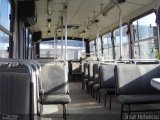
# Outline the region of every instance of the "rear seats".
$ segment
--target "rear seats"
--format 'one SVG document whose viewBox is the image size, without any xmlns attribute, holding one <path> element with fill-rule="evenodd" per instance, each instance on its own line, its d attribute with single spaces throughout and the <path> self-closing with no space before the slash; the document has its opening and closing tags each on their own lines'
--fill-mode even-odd
<svg viewBox="0 0 160 120">
<path fill-rule="evenodd" d="M 126 112 L 132 112 L 130 106 L 130 105 L 139 104 L 153 104 L 160 103 L 160 91 L 157 90 L 151 86 L 151 80 L 154 78 L 159 78 L 160 76 L 160 65 L 158 64 L 142 64 L 138 65 L 132 64 L 122 64 L 124 65 L 119 64 L 115 66 L 116 84 L 116 91 L 117 89 L 118 100 L 122 103 L 121 110 L 121 120 L 123 117 L 123 113 L 125 113 L 124 108 L 123 110 L 124 105 L 128 105 L 129 106 L 129 110 Z M 141 112 L 143 111 L 139 111 L 137 112 Z"/>
</svg>

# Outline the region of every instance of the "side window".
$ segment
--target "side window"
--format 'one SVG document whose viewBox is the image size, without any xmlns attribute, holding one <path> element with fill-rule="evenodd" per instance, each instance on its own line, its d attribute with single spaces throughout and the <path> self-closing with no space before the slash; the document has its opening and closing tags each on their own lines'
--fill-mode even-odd
<svg viewBox="0 0 160 120">
<path fill-rule="evenodd" d="M 61 51 L 62 53 L 61 44 L 61 40 L 56 40 L 54 43 L 54 40 L 50 40 L 50 41 L 41 42 L 40 45 L 40 57 L 43 58 L 53 58 L 54 56 L 60 58 L 61 58 Z M 67 46 L 68 60 L 79 60 L 81 55 L 81 51 L 83 50 L 83 42 L 78 40 L 67 40 Z M 85 47 L 85 42 L 84 45 Z M 66 41 L 62 41 L 64 42 Z M 54 44 L 55 42 L 55 46 Z M 64 44 L 66 43 L 62 43 Z"/>
<path fill-rule="evenodd" d="M 102 47 L 101 47 L 101 38 L 99 37 L 97 42 L 99 42 L 97 43 L 98 48 L 96 48 L 97 51 L 99 49 L 99 54 L 101 54 L 102 53 Z M 98 45 L 99 45 L 99 46 Z"/>
<path fill-rule="evenodd" d="M 113 47 L 111 39 L 111 32 L 109 32 L 109 33 L 105 35 L 102 37 L 103 41 L 103 49 L 104 59 L 113 59 Z"/>
<path fill-rule="evenodd" d="M 95 40 L 91 40 L 93 41 L 90 41 L 89 46 L 90 44 L 90 53 L 91 55 L 95 55 L 95 50 L 96 52 L 95 47 Z"/>
<path fill-rule="evenodd" d="M 0 58 L 9 58 L 9 41 L 11 36 L 10 27 L 10 19 L 11 9 L 11 5 L 10 0 L 0 0 L 0 27 L 1 25 L 0 30 Z"/>
<path fill-rule="evenodd" d="M 129 35 L 127 33 L 128 29 L 128 25 L 124 25 L 122 28 L 122 51 L 121 55 L 123 55 L 121 57 L 124 59 L 128 59 L 129 57 Z M 120 36 L 119 31 L 120 29 L 119 28 L 113 31 L 114 37 L 115 52 L 115 59 L 120 59 L 120 47 L 121 47 L 120 42 Z"/>
<path fill-rule="evenodd" d="M 156 58 L 156 56 L 158 52 L 158 47 L 157 30 L 157 26 L 155 20 L 156 22 L 156 15 L 154 12 L 150 14 L 143 17 L 132 22 L 133 32 L 134 51 L 134 58 L 137 59 L 152 59 Z"/>
</svg>

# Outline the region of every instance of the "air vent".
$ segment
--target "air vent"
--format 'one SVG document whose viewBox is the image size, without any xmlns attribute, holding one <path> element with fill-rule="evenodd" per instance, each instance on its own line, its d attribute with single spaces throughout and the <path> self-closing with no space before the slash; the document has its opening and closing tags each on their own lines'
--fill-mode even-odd
<svg viewBox="0 0 160 120">
<path fill-rule="evenodd" d="M 121 4 L 125 2 L 127 0 L 118 0 L 118 3 Z"/>
<path fill-rule="evenodd" d="M 78 25 L 69 25 L 68 24 L 67 29 L 79 29 L 80 26 Z M 62 27 L 65 28 L 65 26 Z"/>
</svg>

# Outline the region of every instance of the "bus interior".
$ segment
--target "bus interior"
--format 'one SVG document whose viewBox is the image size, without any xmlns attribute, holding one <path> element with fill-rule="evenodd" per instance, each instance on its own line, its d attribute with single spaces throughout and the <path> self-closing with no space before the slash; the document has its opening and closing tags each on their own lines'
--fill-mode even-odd
<svg viewBox="0 0 160 120">
<path fill-rule="evenodd" d="M 160 0 L 0 0 L 0 119 L 3 120 L 91 120 L 160 120 Z"/>
</svg>

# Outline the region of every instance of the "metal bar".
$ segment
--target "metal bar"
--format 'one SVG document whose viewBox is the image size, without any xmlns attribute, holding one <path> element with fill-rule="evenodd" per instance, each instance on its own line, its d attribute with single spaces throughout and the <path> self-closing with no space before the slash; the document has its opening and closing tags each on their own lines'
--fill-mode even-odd
<svg viewBox="0 0 160 120">
<path fill-rule="evenodd" d="M 65 24 L 65 60 L 69 59 L 67 57 L 67 0 L 66 1 L 66 2 L 64 6 L 65 12 L 64 16 Z"/>
<path fill-rule="evenodd" d="M 120 61 L 122 59 L 122 55 L 123 49 L 122 50 L 123 45 L 122 47 L 123 44 L 122 33 L 122 17 L 121 8 L 119 6 L 119 27 L 120 41 Z"/>
<path fill-rule="evenodd" d="M 0 26 L 0 30 L 10 36 L 13 36 L 11 32 L 6 29 L 6 28 L 1 25 Z"/>
<path fill-rule="evenodd" d="M 64 46 L 63 39 L 63 15 L 61 18 L 61 59 L 63 59 L 63 52 L 64 54 L 63 47 Z"/>
<path fill-rule="evenodd" d="M 159 49 L 158 47 L 158 52 L 160 52 L 160 25 L 157 24 L 157 28 L 158 36 L 157 37 L 158 41 L 158 45 Z"/>
<path fill-rule="evenodd" d="M 82 42 L 83 46 L 83 53 L 85 49 L 84 48 L 84 32 L 83 34 L 82 40 L 83 44 Z"/>
<path fill-rule="evenodd" d="M 137 110 L 131 111 L 130 112 L 143 112 L 156 111 L 160 111 L 160 109 L 154 109 L 152 110 L 139 110 L 135 111 Z M 128 113 L 129 111 L 123 111 L 124 113 Z"/>
<path fill-rule="evenodd" d="M 153 36 L 155 37 L 151 37 L 143 39 L 142 39 L 139 41 L 133 41 L 133 43 L 137 43 L 140 42 L 138 43 L 143 42 L 153 39 L 157 39 L 157 36 Z"/>
<path fill-rule="evenodd" d="M 56 48 L 56 44 L 55 39 L 56 41 L 56 36 L 54 34 L 54 60 L 56 57 L 56 50 L 55 52 Z"/>
</svg>

